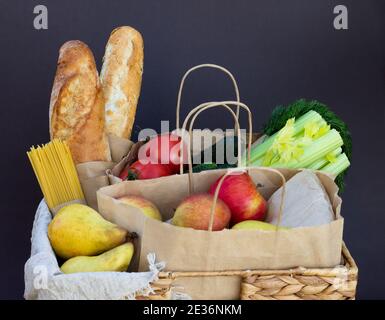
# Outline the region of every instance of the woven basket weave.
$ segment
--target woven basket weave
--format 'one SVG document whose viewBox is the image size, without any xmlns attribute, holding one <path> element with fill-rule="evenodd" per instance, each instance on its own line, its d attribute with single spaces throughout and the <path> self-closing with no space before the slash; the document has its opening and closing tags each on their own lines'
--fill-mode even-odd
<svg viewBox="0 0 385 320">
<path fill-rule="evenodd" d="M 170 299 L 173 279 L 184 277 L 227 276 L 240 276 L 242 280 L 241 282 L 240 299 L 243 300 L 351 300 L 355 299 L 358 271 L 357 267 L 345 244 L 343 244 L 342 253 L 342 265 L 334 268 L 305 268 L 301 267 L 293 269 L 283 270 L 262 270 L 240 271 L 202 272 L 161 272 L 158 281 L 151 283 L 154 293 L 148 297 L 137 297 L 137 299 L 163 300 Z"/>
</svg>

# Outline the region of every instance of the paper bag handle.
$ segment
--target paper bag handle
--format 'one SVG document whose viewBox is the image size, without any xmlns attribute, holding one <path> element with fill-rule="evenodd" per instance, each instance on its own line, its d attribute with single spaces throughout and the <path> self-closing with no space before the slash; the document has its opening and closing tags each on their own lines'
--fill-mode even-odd
<svg viewBox="0 0 385 320">
<path fill-rule="evenodd" d="M 248 112 L 249 127 L 248 146 L 248 153 L 247 151 L 248 162 L 250 159 L 250 154 L 252 138 L 252 115 L 248 106 L 240 102 L 234 101 L 224 101 L 220 102 L 210 102 L 204 103 L 191 110 L 184 121 L 182 129 L 182 134 L 184 133 L 190 117 L 193 117 L 190 123 L 189 130 L 188 142 L 187 146 L 189 171 L 188 170 L 189 194 L 193 193 L 193 176 L 192 169 L 191 148 L 190 148 L 192 137 L 192 131 L 193 125 L 198 115 L 205 110 L 216 107 L 222 107 L 227 109 L 234 117 L 239 138 L 240 136 L 241 138 L 239 122 L 233 110 L 227 105 L 236 105 L 244 109 Z M 236 173 L 246 172 L 254 167 L 247 167 L 243 168 L 241 167 L 242 163 L 240 146 L 240 138 L 238 140 L 238 161 L 236 169 L 232 169 L 225 173 L 221 178 L 215 191 L 213 204 L 211 208 L 208 231 L 212 231 L 214 219 L 214 215 L 220 189 L 224 180 L 228 175 Z M 258 170 L 273 172 L 281 178 L 282 182 L 282 187 L 281 200 L 279 208 L 278 216 L 277 229 L 280 225 L 281 221 L 286 190 L 286 180 L 283 174 L 276 169 L 265 167 L 259 167 Z M 180 161 L 180 173 L 183 174 L 183 161 Z M 183 159 L 183 154 L 184 146 L 181 149 L 181 159 Z"/>
<path fill-rule="evenodd" d="M 200 113 L 208 109 L 216 107 L 224 107 L 228 109 L 233 116 L 236 123 L 238 134 L 238 162 L 237 164 L 239 168 L 242 163 L 240 145 L 240 128 L 238 120 L 235 115 L 233 111 L 228 105 L 235 105 L 246 110 L 248 114 L 248 124 L 249 128 L 248 143 L 248 160 L 250 160 L 250 154 L 252 139 L 252 115 L 250 110 L 248 106 L 243 103 L 235 101 L 224 101 L 220 102 L 212 102 L 204 103 L 198 106 L 191 110 L 185 119 L 183 125 L 182 130 L 182 134 L 184 134 L 186 129 L 187 124 L 190 118 L 190 117 L 194 116 L 190 123 L 188 140 L 187 147 L 189 172 L 188 170 L 189 178 L 189 193 L 191 194 L 193 191 L 192 164 L 191 154 L 191 150 L 192 130 L 195 120 Z M 180 159 L 183 161 L 180 161 L 180 174 L 183 174 L 184 145 L 181 149 Z M 182 143 L 184 143 L 185 139 L 182 139 Z"/>
<path fill-rule="evenodd" d="M 193 191 L 193 181 L 192 168 L 191 149 L 192 131 L 192 127 L 194 123 L 197 116 L 203 111 L 209 108 L 218 107 L 224 107 L 230 112 L 233 117 L 236 124 L 237 129 L 238 133 L 238 137 L 241 137 L 240 133 L 240 129 L 239 122 L 234 112 L 228 105 L 222 104 L 217 104 L 207 103 L 200 106 L 200 109 L 196 113 L 190 124 L 189 128 L 187 150 L 188 148 L 188 168 L 189 166 L 188 172 L 189 194 L 191 195 Z M 184 145 L 181 149 L 181 157 L 182 161 L 180 161 L 180 174 L 183 174 L 183 160 L 184 158 L 183 153 Z M 183 134 L 185 131 L 185 125 L 187 125 L 187 122 L 192 114 L 186 117 L 182 132 Z M 238 151 L 241 147 L 241 141 L 242 140 L 238 139 Z M 241 154 L 242 153 L 238 152 L 238 161 L 240 164 L 241 158 Z M 182 146 L 185 140 L 182 139 Z"/>
<path fill-rule="evenodd" d="M 219 181 L 214 194 L 214 198 L 212 207 L 211 207 L 209 224 L 208 231 L 212 231 L 214 220 L 214 215 L 220 189 L 225 178 L 230 175 L 236 173 L 244 172 L 248 169 L 246 168 L 239 168 L 231 170 L 230 170 L 223 175 Z M 278 215 L 278 221 L 276 226 L 277 228 L 279 227 L 281 222 L 284 202 L 286 191 L 286 179 L 282 173 L 275 169 L 266 167 L 258 167 L 258 170 L 274 172 L 275 173 L 281 178 L 282 182 L 281 202 L 280 203 Z"/>
<path fill-rule="evenodd" d="M 178 93 L 176 109 L 176 129 L 180 129 L 180 109 L 182 93 L 185 81 L 187 78 L 192 72 L 202 68 L 210 68 L 217 69 L 223 72 L 228 75 L 232 82 L 234 87 L 237 102 L 240 102 L 240 96 L 238 86 L 236 81 L 234 77 L 230 71 L 223 67 L 215 64 L 211 64 L 207 63 L 208 64 L 203 64 L 197 65 L 187 70 L 181 80 L 179 89 Z M 236 117 L 239 118 L 239 107 L 237 107 Z"/>
</svg>

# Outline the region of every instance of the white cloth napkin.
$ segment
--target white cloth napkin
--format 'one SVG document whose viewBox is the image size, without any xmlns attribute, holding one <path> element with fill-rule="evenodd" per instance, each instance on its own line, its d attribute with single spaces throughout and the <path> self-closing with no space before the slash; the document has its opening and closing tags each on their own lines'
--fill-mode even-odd
<svg viewBox="0 0 385 320">
<path fill-rule="evenodd" d="M 31 243 L 32 241 L 31 256 L 25 264 L 25 287 L 24 298 L 29 300 L 36 299 L 134 299 L 136 294 L 147 295 L 152 292 L 150 282 L 157 280 L 159 271 L 165 266 L 164 263 L 155 263 L 155 254 L 149 254 L 148 258 L 150 271 L 137 273 L 119 272 L 101 272 L 85 273 L 63 274 L 60 269 L 55 255 L 49 241 L 47 234 L 47 227 L 51 220 L 51 215 L 45 202 L 42 200 L 37 210 L 33 226 Z"/>
</svg>

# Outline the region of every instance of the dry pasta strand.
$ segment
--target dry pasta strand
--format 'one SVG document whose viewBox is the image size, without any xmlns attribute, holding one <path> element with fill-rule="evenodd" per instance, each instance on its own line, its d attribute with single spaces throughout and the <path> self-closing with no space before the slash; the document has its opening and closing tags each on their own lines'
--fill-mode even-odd
<svg viewBox="0 0 385 320">
<path fill-rule="evenodd" d="M 75 200 L 83 200 L 84 196 L 77 173 L 68 145 L 65 142 L 55 139 L 50 142 L 42 146 L 32 147 L 27 153 L 29 159 L 47 204 L 50 209 L 51 209 L 63 203 Z"/>
</svg>

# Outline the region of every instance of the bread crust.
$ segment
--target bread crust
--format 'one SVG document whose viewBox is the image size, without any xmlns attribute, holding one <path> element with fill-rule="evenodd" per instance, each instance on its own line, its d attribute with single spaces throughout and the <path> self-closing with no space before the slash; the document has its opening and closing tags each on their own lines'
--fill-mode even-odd
<svg viewBox="0 0 385 320">
<path fill-rule="evenodd" d="M 143 68 L 143 58 L 144 54 L 143 41 L 141 34 L 136 30 L 128 26 L 124 26 L 113 30 L 107 43 L 100 77 L 104 94 L 106 101 L 105 107 L 106 117 L 106 130 L 108 134 L 113 134 L 122 138 L 129 139 L 131 136 L 136 110 L 141 88 Z"/>
<path fill-rule="evenodd" d="M 111 161 L 111 157 L 108 143 L 108 139 L 105 132 L 104 99 L 93 55 L 87 45 L 80 41 L 75 40 L 66 42 L 60 49 L 57 69 L 51 96 L 49 116 L 50 120 L 50 133 L 51 139 L 57 138 L 67 141 L 73 158 L 75 163 L 79 163 L 91 161 Z"/>
</svg>

